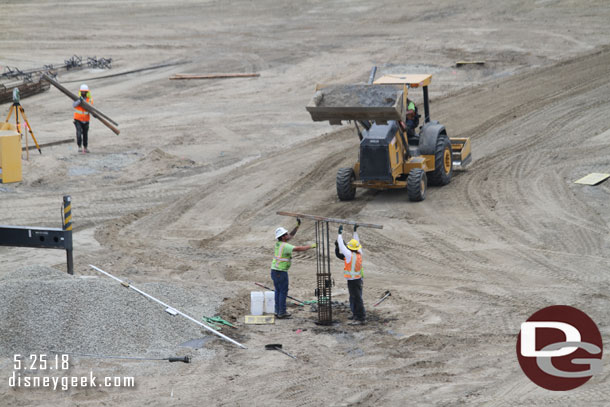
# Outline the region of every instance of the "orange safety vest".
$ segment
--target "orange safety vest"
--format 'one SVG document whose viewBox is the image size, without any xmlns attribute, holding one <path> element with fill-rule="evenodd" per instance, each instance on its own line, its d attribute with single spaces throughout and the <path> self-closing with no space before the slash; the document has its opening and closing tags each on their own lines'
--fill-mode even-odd
<svg viewBox="0 0 610 407">
<path fill-rule="evenodd" d="M 77 120 L 83 122 L 89 122 L 90 120 L 90 113 L 80 106 L 80 105 L 75 108 L 74 116 L 74 120 Z M 88 95 L 88 96 L 85 100 L 88 104 L 93 104 L 93 98 Z"/>
<path fill-rule="evenodd" d="M 344 277 L 350 280 L 359 279 L 363 278 L 362 263 L 362 257 L 361 253 L 357 253 L 352 252 L 351 259 L 349 263 L 344 259 L 345 264 L 344 271 Z M 356 261 L 354 266 L 354 257 L 356 257 Z"/>
</svg>

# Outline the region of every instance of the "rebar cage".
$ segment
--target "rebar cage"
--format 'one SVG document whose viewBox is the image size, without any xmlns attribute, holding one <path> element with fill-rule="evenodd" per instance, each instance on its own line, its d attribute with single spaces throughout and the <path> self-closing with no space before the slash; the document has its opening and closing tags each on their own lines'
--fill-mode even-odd
<svg viewBox="0 0 610 407">
<path fill-rule="evenodd" d="M 318 302 L 318 325 L 328 325 L 332 324 L 332 283 L 330 267 L 330 241 L 329 222 L 318 220 L 315 222 L 316 252 L 316 268 L 317 286 L 315 292 Z"/>
</svg>

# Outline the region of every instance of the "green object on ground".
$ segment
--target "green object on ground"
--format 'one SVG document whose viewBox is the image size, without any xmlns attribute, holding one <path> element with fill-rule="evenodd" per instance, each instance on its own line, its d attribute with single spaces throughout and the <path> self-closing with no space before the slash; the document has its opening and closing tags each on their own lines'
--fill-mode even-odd
<svg viewBox="0 0 610 407">
<path fill-rule="evenodd" d="M 214 328 L 214 329 L 221 330 L 221 328 L 218 324 L 226 325 L 231 327 L 233 328 L 237 328 L 233 324 L 221 318 L 220 316 L 210 317 L 202 316 L 202 320 Z"/>
<path fill-rule="evenodd" d="M 304 301 L 301 303 L 294 303 L 297 305 L 302 306 L 316 304 L 319 302 L 316 300 L 310 300 L 308 301 Z"/>
</svg>

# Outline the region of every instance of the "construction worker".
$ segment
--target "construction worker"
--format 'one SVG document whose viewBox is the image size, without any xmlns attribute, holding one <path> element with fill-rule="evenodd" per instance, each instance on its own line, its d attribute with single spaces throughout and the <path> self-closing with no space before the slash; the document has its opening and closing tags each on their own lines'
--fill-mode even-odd
<svg viewBox="0 0 610 407">
<path fill-rule="evenodd" d="M 359 238 L 357 231 L 358 225 L 354 225 L 354 229 L 353 238 L 348 242 L 346 247 L 342 237 L 343 228 L 342 224 L 338 230 L 337 244 L 340 252 L 344 258 L 344 276 L 347 280 L 350 303 L 350 308 L 353 315 L 348 318 L 353 320 L 352 324 L 357 325 L 363 325 L 365 322 L 365 310 L 362 297 L 363 285 L 362 254 L 362 246 L 360 245 Z"/>
<path fill-rule="evenodd" d="M 75 109 L 74 116 L 74 122 L 76 129 L 76 139 L 79 150 L 80 150 L 82 144 L 82 153 L 88 153 L 88 136 L 90 117 L 90 113 L 80 106 L 81 102 L 84 101 L 92 105 L 93 101 L 90 90 L 86 84 L 81 84 L 79 92 L 79 99 L 72 104 Z"/>
<path fill-rule="evenodd" d="M 294 246 L 286 242 L 293 238 L 301 224 L 301 220 L 297 217 L 297 224 L 293 230 L 289 233 L 285 228 L 281 227 L 276 229 L 275 234 L 276 239 L 274 256 L 271 267 L 271 277 L 274 283 L 275 295 L 275 314 L 278 319 L 290 318 L 292 316 L 286 312 L 286 299 L 288 292 L 289 282 L 288 275 L 288 271 L 291 265 L 292 253 L 294 252 L 305 251 L 316 247 L 315 243 L 308 246 Z"/>
<path fill-rule="evenodd" d="M 417 108 L 414 102 L 407 98 L 407 104 L 406 119 L 404 123 L 404 127 L 406 128 L 407 133 L 407 137 L 410 139 L 416 136 L 415 131 L 419 123 L 419 116 L 417 112 Z"/>
</svg>

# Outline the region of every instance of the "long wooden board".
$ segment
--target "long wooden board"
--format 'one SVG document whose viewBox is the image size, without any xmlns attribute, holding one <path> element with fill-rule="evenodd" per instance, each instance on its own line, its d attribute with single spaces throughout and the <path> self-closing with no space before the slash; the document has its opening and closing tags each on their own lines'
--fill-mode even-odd
<svg viewBox="0 0 610 407">
<path fill-rule="evenodd" d="M 217 74 L 176 74 L 169 77 L 170 80 L 177 80 L 200 79 L 213 79 L 236 78 L 258 77 L 261 75 L 258 73 L 219 73 Z"/>
</svg>

